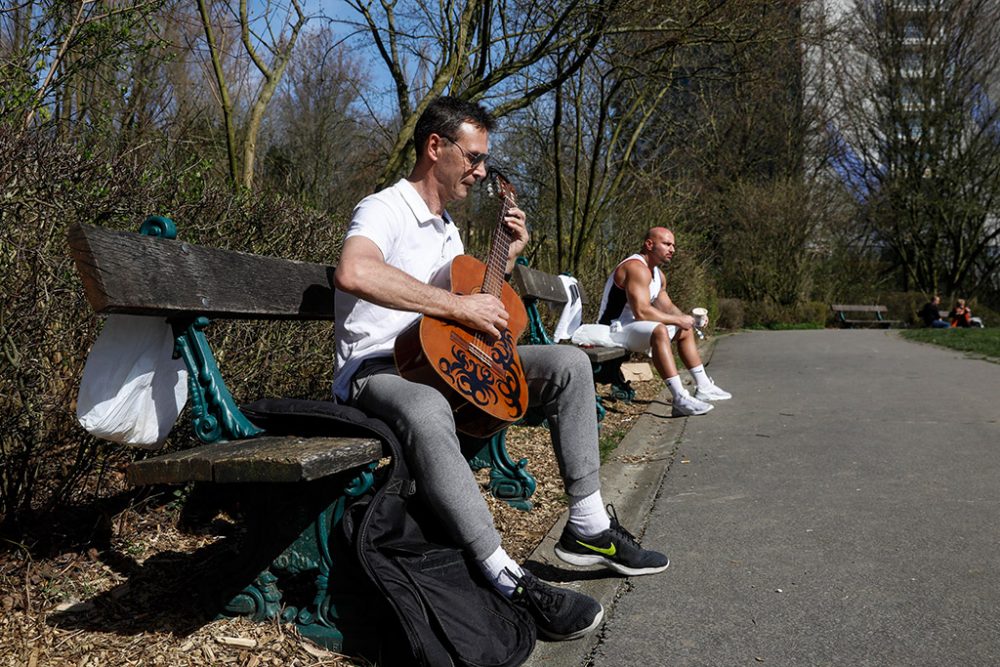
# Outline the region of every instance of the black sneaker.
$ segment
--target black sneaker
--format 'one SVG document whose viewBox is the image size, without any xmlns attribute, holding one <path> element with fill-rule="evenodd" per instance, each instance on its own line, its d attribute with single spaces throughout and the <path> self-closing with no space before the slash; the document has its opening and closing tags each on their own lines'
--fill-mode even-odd
<svg viewBox="0 0 1000 667">
<path fill-rule="evenodd" d="M 595 599 L 580 593 L 548 584 L 526 571 L 518 580 L 511 600 L 516 604 L 525 607 L 532 616 L 540 634 L 551 640 L 570 640 L 580 638 L 592 631 L 601 623 L 603 616 L 603 607 Z"/>
<path fill-rule="evenodd" d="M 610 528 L 592 538 L 585 538 L 579 534 L 567 523 L 554 550 L 557 556 L 564 561 L 576 565 L 602 565 L 624 575 L 634 576 L 661 572 L 669 566 L 669 557 L 658 552 L 642 548 L 634 536 L 621 526 L 617 519 L 613 506 L 609 504 L 608 509 L 611 521 Z"/>
</svg>

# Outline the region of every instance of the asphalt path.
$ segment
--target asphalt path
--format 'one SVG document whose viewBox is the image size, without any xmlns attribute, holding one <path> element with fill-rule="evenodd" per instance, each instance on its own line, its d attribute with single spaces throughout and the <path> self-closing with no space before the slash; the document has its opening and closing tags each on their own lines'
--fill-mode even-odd
<svg viewBox="0 0 1000 667">
<path fill-rule="evenodd" d="M 668 552 L 673 564 L 664 574 L 622 580 L 604 628 L 578 664 L 602 667 L 629 665 L 712 666 L 759 665 L 1000 666 L 1000 364 L 968 358 L 959 353 L 906 341 L 893 332 L 866 329 L 743 333 L 719 340 L 709 369 L 715 380 L 736 396 L 705 416 L 686 419 L 649 516 L 643 543 Z"/>
<path fill-rule="evenodd" d="M 901 339 L 895 332 L 826 330 L 744 333 L 719 340 L 710 369 L 717 382 L 736 396 L 702 417 L 688 419 L 650 515 L 643 542 L 671 554 L 672 566 L 662 575 L 629 579 L 624 584 L 589 663 L 594 667 L 626 665 L 1000 665 L 1000 365 Z"/>
</svg>

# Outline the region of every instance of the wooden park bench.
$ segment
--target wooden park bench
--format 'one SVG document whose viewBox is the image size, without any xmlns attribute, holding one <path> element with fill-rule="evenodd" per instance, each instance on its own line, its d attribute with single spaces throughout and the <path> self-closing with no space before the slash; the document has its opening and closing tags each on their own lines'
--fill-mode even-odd
<svg viewBox="0 0 1000 667">
<path fill-rule="evenodd" d="M 521 297 L 526 307 L 529 321 L 525 342 L 532 344 L 556 344 L 546 329 L 538 304 L 543 303 L 549 304 L 560 311 L 567 303 L 568 299 L 563 282 L 558 276 L 530 268 L 520 258 L 511 276 L 511 282 Z M 626 349 L 618 347 L 590 346 L 582 348 L 590 358 L 594 373 L 595 381 L 610 385 L 611 396 L 617 400 L 632 401 L 635 396 L 635 391 L 624 377 L 621 368 L 622 364 L 628 360 L 630 355 Z M 598 395 L 597 405 L 599 420 L 605 413 Z M 585 305 L 586 298 L 581 289 L 579 296 Z"/>
<path fill-rule="evenodd" d="M 901 320 L 895 320 L 887 319 L 888 308 L 883 305 L 832 304 L 830 308 L 835 314 L 835 320 L 842 328 L 867 327 L 876 327 L 889 328 L 901 325 Z"/>
<path fill-rule="evenodd" d="M 246 416 L 255 413 L 237 405 L 226 386 L 206 334 L 212 319 L 332 321 L 334 317 L 333 266 L 274 258 L 178 242 L 174 223 L 156 215 L 145 220 L 139 234 L 79 224 L 69 228 L 69 244 L 91 306 L 100 314 L 119 313 L 167 318 L 174 328 L 177 350 L 188 368 L 192 422 L 201 446 L 138 460 L 128 466 L 125 478 L 134 485 L 205 483 L 213 486 L 215 494 L 239 498 L 244 534 L 238 562 L 227 568 L 239 579 L 221 614 L 262 620 L 279 618 L 296 623 L 301 633 L 335 650 L 343 650 L 345 616 L 369 605 L 355 598 L 359 570 L 338 578 L 344 560 L 335 566 L 334 543 L 347 501 L 373 487 L 375 466 L 384 453 L 379 439 L 354 435 L 268 434 Z M 526 470 L 527 461 L 511 462 L 501 434 L 485 444 L 470 464 L 491 467 L 490 488 L 494 495 L 524 507 L 535 488 L 535 480 Z M 308 408 L 322 409 L 326 401 L 304 401 Z M 294 583 L 294 597 L 285 587 L 286 580 Z"/>
</svg>

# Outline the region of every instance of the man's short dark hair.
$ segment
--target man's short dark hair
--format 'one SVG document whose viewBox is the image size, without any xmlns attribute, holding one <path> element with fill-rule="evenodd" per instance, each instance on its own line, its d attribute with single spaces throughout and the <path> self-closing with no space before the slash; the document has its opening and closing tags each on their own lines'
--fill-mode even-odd
<svg viewBox="0 0 1000 667">
<path fill-rule="evenodd" d="M 414 132 L 414 142 L 418 156 L 421 154 L 430 135 L 435 134 L 454 140 L 462 123 L 467 122 L 488 132 L 493 130 L 495 126 L 495 121 L 489 112 L 481 105 L 449 96 L 441 96 L 430 103 L 418 119 Z"/>
</svg>

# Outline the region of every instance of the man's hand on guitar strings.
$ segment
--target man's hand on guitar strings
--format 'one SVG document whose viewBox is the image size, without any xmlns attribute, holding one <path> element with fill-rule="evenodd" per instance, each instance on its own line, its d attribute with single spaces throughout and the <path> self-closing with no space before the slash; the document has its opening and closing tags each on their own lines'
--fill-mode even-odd
<svg viewBox="0 0 1000 667">
<path fill-rule="evenodd" d="M 477 293 L 478 294 L 459 295 L 459 311 L 453 319 L 476 330 L 485 332 L 495 338 L 499 338 L 502 330 L 507 330 L 509 315 L 501 300 L 489 294 Z"/>
</svg>

